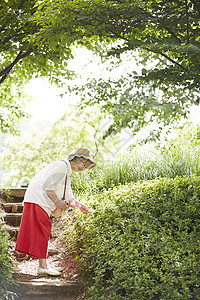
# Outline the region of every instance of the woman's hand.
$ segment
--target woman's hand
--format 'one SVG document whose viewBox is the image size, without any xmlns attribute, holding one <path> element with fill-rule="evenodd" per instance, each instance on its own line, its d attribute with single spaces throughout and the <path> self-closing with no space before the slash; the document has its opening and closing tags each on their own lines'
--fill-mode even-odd
<svg viewBox="0 0 200 300">
<path fill-rule="evenodd" d="M 79 201 L 75 199 L 71 198 L 69 201 L 69 206 L 73 208 L 77 208 L 81 210 L 82 213 L 88 213 L 90 212 L 86 205 L 83 204 Z"/>
<path fill-rule="evenodd" d="M 82 213 L 89 213 L 90 211 L 87 206 L 86 207 L 83 203 L 80 209 Z"/>
<path fill-rule="evenodd" d="M 67 206 L 65 202 L 61 200 L 59 200 L 55 192 L 51 190 L 52 191 L 46 191 L 46 192 L 48 196 L 54 203 L 57 207 L 58 207 L 63 211 L 65 211 L 67 208 Z"/>
<path fill-rule="evenodd" d="M 66 210 L 68 206 L 66 205 L 64 201 L 60 200 L 59 200 L 55 202 L 56 206 L 60 208 L 60 209 L 64 211 L 65 210 Z"/>
</svg>

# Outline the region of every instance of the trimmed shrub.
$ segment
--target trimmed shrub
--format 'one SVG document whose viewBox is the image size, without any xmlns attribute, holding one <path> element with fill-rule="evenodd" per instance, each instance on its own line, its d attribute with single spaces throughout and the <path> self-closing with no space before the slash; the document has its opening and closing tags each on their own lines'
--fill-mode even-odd
<svg viewBox="0 0 200 300">
<path fill-rule="evenodd" d="M 12 264 L 8 249 L 8 238 L 9 236 L 2 227 L 0 224 L 0 299 L 3 300 L 13 300 L 16 295 L 15 291 L 16 289 L 16 285 L 14 282 L 13 277 L 13 273 Z"/>
<path fill-rule="evenodd" d="M 200 177 L 192 178 L 187 177 L 183 178 L 176 177 L 175 179 L 164 179 L 132 183 L 109 190 L 97 195 L 85 196 L 85 201 L 91 209 L 91 213 L 87 215 L 77 213 L 77 217 L 72 230 L 68 220 L 66 239 L 74 251 L 80 251 L 78 256 L 83 268 L 83 273 L 89 284 L 88 294 L 91 299 L 109 299 L 116 300 L 125 299 L 129 300 L 154 299 L 166 300 L 173 299 L 200 299 Z"/>
</svg>

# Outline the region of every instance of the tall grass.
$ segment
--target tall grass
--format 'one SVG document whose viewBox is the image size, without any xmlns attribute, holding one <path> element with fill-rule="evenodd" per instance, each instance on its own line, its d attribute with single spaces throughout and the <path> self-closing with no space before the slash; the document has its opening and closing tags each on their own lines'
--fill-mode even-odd
<svg viewBox="0 0 200 300">
<path fill-rule="evenodd" d="M 120 184 L 123 184 L 131 182 L 136 182 L 140 180 L 149 180 L 157 178 L 174 178 L 177 176 L 191 176 L 200 175 L 200 143 L 197 141 L 195 128 L 190 128 L 184 131 L 178 131 L 176 137 L 162 145 L 135 146 L 132 150 L 128 150 L 109 163 L 102 165 L 100 165 L 88 172 L 74 175 L 72 185 L 74 189 L 78 193 L 87 192 L 91 193 L 109 189 Z"/>
</svg>

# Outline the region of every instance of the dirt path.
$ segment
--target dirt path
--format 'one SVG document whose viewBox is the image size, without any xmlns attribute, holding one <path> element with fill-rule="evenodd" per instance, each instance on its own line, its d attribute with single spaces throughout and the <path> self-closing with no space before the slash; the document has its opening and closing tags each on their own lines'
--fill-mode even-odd
<svg viewBox="0 0 200 300">
<path fill-rule="evenodd" d="M 48 260 L 48 264 L 54 266 L 58 266 L 63 268 L 63 277 L 69 278 L 69 277 L 73 279 L 79 277 L 80 269 L 78 263 L 75 258 L 76 255 L 72 255 L 69 251 L 66 245 L 62 240 L 63 226 L 61 219 L 52 219 L 52 229 L 51 238 L 49 242 Z M 36 275 L 36 273 L 38 266 L 38 259 L 33 258 L 28 256 L 24 256 L 23 254 L 17 253 L 14 251 L 15 245 L 15 241 L 10 240 L 10 246 L 13 248 L 10 250 L 13 257 L 13 263 L 18 271 L 24 274 Z"/>
<path fill-rule="evenodd" d="M 11 254 L 14 268 L 17 272 L 17 281 L 20 283 L 22 294 L 19 298 L 21 300 L 25 300 L 40 299 L 45 300 L 45 296 L 49 300 L 51 299 L 76 300 L 84 299 L 83 292 L 83 283 L 80 279 L 80 267 L 74 255 L 70 253 L 66 245 L 62 240 L 63 226 L 62 219 L 52 219 L 52 232 L 49 244 L 48 259 L 48 265 L 55 267 L 63 267 L 62 275 L 58 277 L 44 276 L 37 276 L 38 260 L 37 259 L 18 253 L 14 250 L 16 241 L 10 240 L 10 247 L 11 245 L 10 254 Z"/>
</svg>

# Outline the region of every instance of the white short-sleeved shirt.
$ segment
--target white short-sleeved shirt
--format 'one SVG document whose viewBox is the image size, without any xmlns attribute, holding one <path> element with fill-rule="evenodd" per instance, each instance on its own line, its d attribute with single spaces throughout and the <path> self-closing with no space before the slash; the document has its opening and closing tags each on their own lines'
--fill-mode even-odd
<svg viewBox="0 0 200 300">
<path fill-rule="evenodd" d="M 67 179 L 65 197 L 66 201 L 73 197 L 71 186 L 70 176 L 72 172 L 71 166 L 68 160 L 62 161 L 57 161 L 50 164 L 37 173 L 34 177 L 30 182 L 26 191 L 23 203 L 24 202 L 35 203 L 42 207 L 48 214 L 50 217 L 51 211 L 55 210 L 56 207 L 54 203 L 48 196 L 45 192 L 49 190 L 53 190 L 56 193 L 57 197 L 61 200 L 63 196 L 64 192 L 65 182 L 66 175 L 67 175 Z"/>
</svg>

